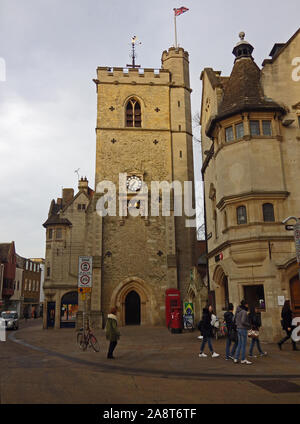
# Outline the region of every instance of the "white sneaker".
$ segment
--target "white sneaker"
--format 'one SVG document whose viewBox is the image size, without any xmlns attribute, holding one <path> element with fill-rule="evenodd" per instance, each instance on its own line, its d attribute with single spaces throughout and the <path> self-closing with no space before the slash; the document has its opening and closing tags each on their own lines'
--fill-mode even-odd
<svg viewBox="0 0 300 424">
<path fill-rule="evenodd" d="M 214 352 L 212 355 L 212 358 L 218 358 L 220 355 Z"/>
<path fill-rule="evenodd" d="M 241 364 L 245 364 L 250 365 L 253 363 L 247 360 L 243 360 L 242 362 L 241 360 Z"/>
<path fill-rule="evenodd" d="M 237 361 L 239 360 L 235 359 L 233 361 L 235 364 L 239 362 Z"/>
<path fill-rule="evenodd" d="M 261 357 L 266 356 L 267 356 L 267 352 L 264 352 L 260 354 Z"/>
<path fill-rule="evenodd" d="M 198 336 L 198 339 L 203 339 L 203 336 Z"/>
<path fill-rule="evenodd" d="M 207 358 L 207 355 L 205 353 L 201 353 L 200 355 L 199 353 L 199 357 L 203 358 Z"/>
</svg>

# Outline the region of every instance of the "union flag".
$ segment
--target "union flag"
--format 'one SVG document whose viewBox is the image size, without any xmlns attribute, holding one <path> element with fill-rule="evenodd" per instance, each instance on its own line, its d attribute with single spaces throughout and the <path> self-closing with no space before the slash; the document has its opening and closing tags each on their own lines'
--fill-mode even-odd
<svg viewBox="0 0 300 424">
<path fill-rule="evenodd" d="M 178 16 L 188 11 L 189 9 L 185 7 L 181 7 L 179 8 L 175 8 L 173 9 L 176 17 L 177 16 Z"/>
</svg>

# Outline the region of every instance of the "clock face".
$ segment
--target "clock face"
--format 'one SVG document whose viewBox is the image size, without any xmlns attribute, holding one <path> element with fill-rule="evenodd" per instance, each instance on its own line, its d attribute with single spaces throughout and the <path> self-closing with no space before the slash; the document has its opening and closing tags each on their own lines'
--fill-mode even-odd
<svg viewBox="0 0 300 424">
<path fill-rule="evenodd" d="M 142 185 L 142 180 L 138 177 L 134 175 L 133 176 L 129 176 L 127 179 L 127 189 L 131 191 L 132 192 L 136 192 L 140 190 Z"/>
</svg>

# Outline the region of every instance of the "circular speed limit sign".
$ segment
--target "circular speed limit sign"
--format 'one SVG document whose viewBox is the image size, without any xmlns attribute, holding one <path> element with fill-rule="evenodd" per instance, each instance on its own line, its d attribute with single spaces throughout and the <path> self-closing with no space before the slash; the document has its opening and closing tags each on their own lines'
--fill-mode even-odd
<svg viewBox="0 0 300 424">
<path fill-rule="evenodd" d="M 81 265 L 81 271 L 82 271 L 86 272 L 90 270 L 90 266 L 89 262 L 82 262 Z"/>
<path fill-rule="evenodd" d="M 80 277 L 80 283 L 84 285 L 88 285 L 90 282 L 90 277 L 88 275 L 84 275 Z"/>
</svg>

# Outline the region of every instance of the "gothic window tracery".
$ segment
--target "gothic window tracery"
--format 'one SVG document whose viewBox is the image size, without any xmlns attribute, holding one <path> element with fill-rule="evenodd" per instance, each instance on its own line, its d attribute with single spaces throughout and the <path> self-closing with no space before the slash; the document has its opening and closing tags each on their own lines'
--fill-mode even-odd
<svg viewBox="0 0 300 424">
<path fill-rule="evenodd" d="M 127 102 L 126 109 L 126 127 L 141 127 L 141 108 L 140 104 L 136 99 L 132 98 Z"/>
</svg>

